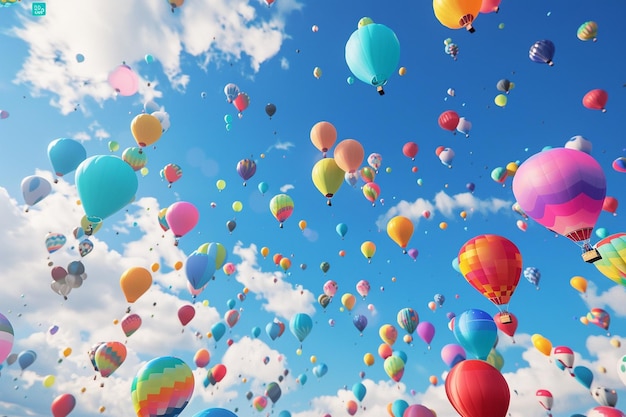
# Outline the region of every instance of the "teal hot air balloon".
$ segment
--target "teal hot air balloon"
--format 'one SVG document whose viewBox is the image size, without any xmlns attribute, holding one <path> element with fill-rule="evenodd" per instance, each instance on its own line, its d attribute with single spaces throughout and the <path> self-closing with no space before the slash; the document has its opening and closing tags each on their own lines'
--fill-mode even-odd
<svg viewBox="0 0 626 417">
<path fill-rule="evenodd" d="M 311 318 L 308 314 L 304 313 L 297 313 L 290 319 L 289 326 L 290 330 L 295 337 L 301 342 L 305 341 L 304 340 L 312 330 L 313 322 Z"/>
<path fill-rule="evenodd" d="M 64 138 L 58 138 L 49 143 L 48 150 L 48 156 L 56 175 L 60 177 L 73 171 L 86 159 L 86 151 L 82 144 L 74 139 Z"/>
<path fill-rule="evenodd" d="M 384 94 L 383 86 L 387 83 L 388 78 L 396 71 L 400 57 L 400 45 L 396 34 L 388 27 L 381 24 L 372 23 L 361 27 L 354 31 L 347 42 L 345 48 L 345 59 L 350 70 L 359 80 L 376 87 L 380 95 Z"/>
<path fill-rule="evenodd" d="M 490 352 L 496 341 L 497 335 L 497 327 L 492 317 L 487 313 L 481 310 L 475 309 L 470 309 L 455 317 L 455 321 L 453 331 L 454 335 L 461 346 L 471 355 L 478 359 L 486 360 Z"/>
<path fill-rule="evenodd" d="M 115 213 L 132 201 L 138 188 L 138 181 L 135 173 L 131 167 L 119 157 L 111 155 L 97 155 L 86 159 L 76 168 L 75 182 L 82 205 L 89 221 L 96 224 Z"/>
</svg>

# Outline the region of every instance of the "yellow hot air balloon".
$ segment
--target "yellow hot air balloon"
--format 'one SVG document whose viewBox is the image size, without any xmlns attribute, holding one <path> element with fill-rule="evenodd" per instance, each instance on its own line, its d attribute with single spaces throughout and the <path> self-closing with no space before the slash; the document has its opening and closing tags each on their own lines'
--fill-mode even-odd
<svg viewBox="0 0 626 417">
<path fill-rule="evenodd" d="M 47 375 L 43 380 L 43 385 L 45 388 L 49 388 L 54 384 L 55 380 L 55 376 L 53 375 Z"/>
<path fill-rule="evenodd" d="M 334 158 L 323 158 L 315 164 L 312 170 L 312 179 L 315 186 L 327 199 L 327 205 L 332 206 L 331 199 L 338 190 L 344 181 L 345 172 L 338 166 Z"/>
<path fill-rule="evenodd" d="M 375 360 L 375 358 L 373 354 L 371 353 L 366 353 L 363 358 L 364 363 L 368 366 L 372 366 L 374 364 Z"/>
<path fill-rule="evenodd" d="M 267 247 L 262 247 L 261 250 L 261 254 L 265 259 L 268 256 L 269 252 L 269 248 Z"/>
<path fill-rule="evenodd" d="M 315 78 L 319 79 L 322 75 L 322 71 L 320 67 L 315 67 L 313 71 L 313 74 Z"/>
<path fill-rule="evenodd" d="M 505 107 L 507 103 L 508 99 L 506 95 L 504 94 L 499 94 L 494 98 L 494 102 L 497 106 L 501 107 Z"/>
<path fill-rule="evenodd" d="M 120 279 L 120 285 L 128 302 L 133 303 L 151 287 L 152 283 L 152 276 L 149 270 L 142 267 L 131 267 L 123 273 Z"/>
<path fill-rule="evenodd" d="M 89 221 L 86 215 L 84 215 L 81 219 L 80 224 L 82 229 L 85 234 L 85 235 L 90 236 L 98 232 L 101 228 L 103 224 L 103 222 L 93 223 Z"/>
<path fill-rule="evenodd" d="M 395 242 L 403 249 L 403 253 L 407 253 L 406 248 L 408 243 L 411 238 L 414 231 L 414 226 L 412 221 L 406 217 L 402 216 L 395 216 L 388 221 L 387 226 L 387 232 L 390 238 Z"/>
<path fill-rule="evenodd" d="M 160 139 L 163 129 L 160 120 L 151 114 L 143 113 L 136 116 L 131 122 L 131 132 L 135 140 L 141 148 L 152 145 Z"/>
<path fill-rule="evenodd" d="M 531 340 L 536 349 L 546 356 L 550 356 L 552 351 L 552 343 L 548 339 L 544 337 L 540 334 L 532 334 Z"/>
<path fill-rule="evenodd" d="M 353 294 L 349 293 L 346 293 L 342 295 L 341 300 L 343 306 L 349 311 L 353 308 L 356 302 L 356 298 Z"/>
<path fill-rule="evenodd" d="M 298 224 L 299 228 L 303 231 L 306 229 L 307 225 L 307 224 L 306 220 L 300 220 Z"/>
<path fill-rule="evenodd" d="M 383 324 L 379 329 L 379 336 L 387 345 L 392 346 L 397 339 L 398 334 L 396 329 L 393 325 L 389 324 Z"/>
<path fill-rule="evenodd" d="M 361 251 L 364 256 L 368 259 L 368 262 L 371 262 L 371 259 L 374 255 L 376 251 L 376 246 L 373 242 L 369 241 L 366 241 L 362 243 L 361 247 Z"/>
<path fill-rule="evenodd" d="M 611 345 L 616 348 L 620 348 L 621 347 L 621 343 L 620 339 L 614 338 L 610 340 L 610 343 Z"/>
<path fill-rule="evenodd" d="M 482 4 L 482 0 L 433 0 L 433 8 L 435 15 L 441 24 L 451 29 L 459 29 L 464 27 L 472 34 L 475 30 L 472 25 L 473 22 L 478 15 Z"/>
<path fill-rule="evenodd" d="M 586 293 L 587 285 L 587 281 L 584 277 L 580 276 L 575 276 L 570 279 L 570 285 L 575 289 L 578 291 L 583 294 Z"/>
</svg>

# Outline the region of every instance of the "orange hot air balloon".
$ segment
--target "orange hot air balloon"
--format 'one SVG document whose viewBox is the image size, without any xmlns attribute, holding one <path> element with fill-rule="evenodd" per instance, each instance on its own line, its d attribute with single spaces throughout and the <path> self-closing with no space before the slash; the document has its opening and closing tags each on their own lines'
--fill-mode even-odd
<svg viewBox="0 0 626 417">
<path fill-rule="evenodd" d="M 138 145 L 142 148 L 153 144 L 159 140 L 162 134 L 163 128 L 158 118 L 150 114 L 144 113 L 138 115 L 132 120 L 130 128 L 133 136 Z"/>
<path fill-rule="evenodd" d="M 280 260 L 279 265 L 285 272 L 291 267 L 291 261 L 289 258 L 285 257 L 284 257 Z"/>
<path fill-rule="evenodd" d="M 515 244 L 506 238 L 491 234 L 485 234 L 472 238 L 462 246 L 458 255 L 460 271 L 471 285 L 499 308 L 506 312 L 506 307 L 519 281 L 522 270 L 522 256 Z M 507 315 L 501 316 L 504 320 Z"/>
<path fill-rule="evenodd" d="M 459 29 L 464 27 L 472 34 L 475 30 L 472 25 L 473 22 L 480 12 L 483 0 L 433 0 L 433 9 L 436 17 L 441 24 L 451 29 Z"/>
<path fill-rule="evenodd" d="M 314 125 L 311 129 L 310 134 L 310 138 L 314 146 L 322 152 L 325 158 L 328 150 L 335 144 L 337 137 L 337 132 L 335 127 L 331 123 L 324 121 L 320 121 Z"/>
<path fill-rule="evenodd" d="M 152 275 L 146 268 L 140 267 L 131 267 L 124 272 L 120 278 L 120 285 L 128 302 L 133 303 L 151 287 L 152 283 Z"/>
<path fill-rule="evenodd" d="M 269 252 L 269 248 L 267 247 L 262 247 L 261 250 L 261 254 L 265 259 L 268 256 Z"/>
<path fill-rule="evenodd" d="M 333 154 L 336 164 L 344 171 L 350 173 L 356 172 L 360 167 L 363 161 L 365 152 L 361 143 L 353 139 L 346 139 L 338 143 Z"/>
<path fill-rule="evenodd" d="M 402 216 L 395 216 L 388 221 L 387 226 L 387 232 L 390 238 L 395 242 L 403 249 L 403 253 L 407 253 L 406 248 L 408 243 L 411 238 L 414 231 L 414 226 L 411 220 L 406 217 Z"/>
</svg>

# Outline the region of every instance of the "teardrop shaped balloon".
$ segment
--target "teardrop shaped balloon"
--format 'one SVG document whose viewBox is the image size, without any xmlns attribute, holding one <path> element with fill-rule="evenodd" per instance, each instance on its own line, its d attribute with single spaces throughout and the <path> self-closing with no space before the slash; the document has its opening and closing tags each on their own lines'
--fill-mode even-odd
<svg viewBox="0 0 626 417">
<path fill-rule="evenodd" d="M 117 342 L 107 342 L 99 346 L 95 353 L 94 358 L 97 367 L 102 377 L 107 378 L 120 367 L 126 359 L 127 353 L 126 347 L 123 343 Z"/>
<path fill-rule="evenodd" d="M 74 171 L 87 157 L 85 148 L 81 143 L 73 139 L 67 138 L 59 138 L 52 141 L 48 146 L 48 156 L 56 175 L 60 177 Z"/>
</svg>

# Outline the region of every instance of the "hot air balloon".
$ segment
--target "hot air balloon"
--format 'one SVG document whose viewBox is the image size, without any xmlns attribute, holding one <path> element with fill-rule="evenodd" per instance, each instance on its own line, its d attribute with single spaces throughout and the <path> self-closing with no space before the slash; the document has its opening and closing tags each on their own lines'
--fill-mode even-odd
<svg viewBox="0 0 626 417">
<path fill-rule="evenodd" d="M 417 312 L 411 308 L 406 308 L 400 309 L 397 315 L 397 322 L 400 327 L 405 330 L 408 334 L 412 334 L 416 329 L 419 322 L 419 317 Z"/>
<path fill-rule="evenodd" d="M 395 242 L 403 249 L 403 253 L 407 253 L 406 249 L 407 245 L 413 234 L 414 228 L 413 222 L 409 218 L 402 216 L 396 216 L 387 221 L 387 233 L 391 239 Z"/>
<path fill-rule="evenodd" d="M 256 172 L 256 164 L 254 160 L 250 159 L 243 159 L 237 163 L 237 172 L 242 179 L 244 180 L 243 185 L 246 186 L 246 181 L 250 179 Z"/>
<path fill-rule="evenodd" d="M 366 198 L 366 199 L 372 203 L 372 206 L 375 206 L 375 203 L 377 199 L 380 194 L 380 188 L 377 183 L 372 182 L 370 182 L 363 185 L 362 190 L 363 194 Z"/>
<path fill-rule="evenodd" d="M 380 95 L 384 95 L 383 87 L 387 82 L 389 78 L 396 70 L 400 57 L 400 45 L 396 34 L 388 27 L 382 24 L 372 23 L 360 27 L 353 32 L 345 46 L 345 57 L 347 65 L 356 78 L 375 87 Z"/>
<path fill-rule="evenodd" d="M 507 79 L 502 79 L 497 82 L 496 87 L 498 91 L 501 91 L 507 94 L 514 88 L 514 83 Z"/>
<path fill-rule="evenodd" d="M 293 335 L 302 343 L 311 331 L 313 326 L 313 322 L 311 318 L 308 314 L 304 313 L 296 313 L 290 320 L 289 324 L 289 328 Z"/>
<path fill-rule="evenodd" d="M 573 365 L 575 357 L 574 358 L 574 353 L 570 347 L 564 346 L 555 346 L 552 351 L 552 355 L 560 366 L 559 367 L 563 369 L 567 369 L 568 372 L 574 377 L 573 370 Z"/>
<path fill-rule="evenodd" d="M 471 239 L 463 245 L 459 252 L 459 267 L 466 280 L 477 290 L 503 311 L 506 312 L 509 301 L 520 279 L 522 263 L 521 253 L 512 241 L 498 235 L 486 234 Z M 507 314 L 501 315 L 501 320 L 507 321 Z"/>
<path fill-rule="evenodd" d="M 239 95 L 239 88 L 236 84 L 232 83 L 228 83 L 224 88 L 224 93 L 226 96 L 228 103 L 232 103 L 235 98 Z"/>
<path fill-rule="evenodd" d="M 384 361 L 384 369 L 389 377 L 396 382 L 400 381 L 404 373 L 405 363 L 401 357 L 394 355 L 389 355 Z"/>
<path fill-rule="evenodd" d="M 608 100 L 608 94 L 605 90 L 599 89 L 593 89 L 585 94 L 582 100 L 583 106 L 589 109 L 596 110 L 600 110 L 603 112 L 607 112 L 605 107 Z"/>
<path fill-rule="evenodd" d="M 526 279 L 538 289 L 539 289 L 539 282 L 541 277 L 541 273 L 540 272 L 537 268 L 533 267 L 528 267 L 524 269 L 523 274 Z"/>
<path fill-rule="evenodd" d="M 595 387 L 591 390 L 591 394 L 595 401 L 602 406 L 610 407 L 614 407 L 616 405 L 618 397 L 615 389 L 611 389 L 606 387 L 599 386 Z"/>
<path fill-rule="evenodd" d="M 249 96 L 245 93 L 243 92 L 239 92 L 237 96 L 232 102 L 238 112 L 238 117 L 242 119 L 243 113 L 243 111 L 246 110 L 249 105 L 250 101 L 250 100 Z"/>
<path fill-rule="evenodd" d="M 482 0 L 470 0 L 466 1 L 460 0 L 433 0 L 433 9 L 436 17 L 441 24 L 451 29 L 455 29 L 466 28 L 470 33 L 474 32 L 473 22 L 478 15 L 482 4 Z"/>
<path fill-rule="evenodd" d="M 272 117 L 276 112 L 276 105 L 272 104 L 273 103 L 268 103 L 265 107 L 265 111 L 269 118 L 271 119 Z"/>
<path fill-rule="evenodd" d="M 457 412 L 464 417 L 503 417 L 507 416 L 510 399 L 510 393 L 508 385 L 501 373 L 494 367 L 486 362 L 479 360 L 464 360 L 455 365 L 448 374 L 445 381 L 445 389 L 448 399 Z"/>
<path fill-rule="evenodd" d="M 315 186 L 327 199 L 327 205 L 332 206 L 331 199 L 343 183 L 345 173 L 337 164 L 333 158 L 323 158 L 315 164 L 312 170 L 312 179 Z"/>
<path fill-rule="evenodd" d="M 419 150 L 419 147 L 417 143 L 413 142 L 408 142 L 403 145 L 402 151 L 404 155 L 412 160 L 414 160 Z"/>
<path fill-rule="evenodd" d="M 362 164 L 364 157 L 364 148 L 359 141 L 352 139 L 345 139 L 336 145 L 333 156 L 338 167 L 344 171 L 350 173 L 356 172 Z"/>
<path fill-rule="evenodd" d="M 498 13 L 501 0 L 483 0 L 481 5 L 480 12 L 481 13 L 491 13 L 493 12 Z"/>
<path fill-rule="evenodd" d="M 129 147 L 124 150 L 122 154 L 122 160 L 132 167 L 134 171 L 139 171 L 145 167 L 148 161 L 147 156 L 140 147 Z"/>
<path fill-rule="evenodd" d="M 107 378 L 120 367 L 126 358 L 127 352 L 126 347 L 123 343 L 117 342 L 107 342 L 99 346 L 94 355 L 94 359 L 97 367 L 102 377 Z"/>
<path fill-rule="evenodd" d="M 118 211 L 129 203 L 135 196 L 138 186 L 138 181 L 135 173 L 132 168 L 119 157 L 111 155 L 98 155 L 86 159 L 76 168 L 75 181 L 80 200 L 90 223 L 97 224 Z"/>
<path fill-rule="evenodd" d="M 452 110 L 448 110 L 442 113 L 441 113 L 438 119 L 438 123 L 441 128 L 448 131 L 455 132 L 457 126 L 459 122 L 460 118 L 457 112 Z"/>
<path fill-rule="evenodd" d="M 52 401 L 51 406 L 51 410 L 54 417 L 65 417 L 69 415 L 75 407 L 76 403 L 75 397 L 72 394 L 66 393 L 58 396 Z"/>
<path fill-rule="evenodd" d="M 568 238 L 583 247 L 583 259 L 587 262 L 593 262 L 599 259 L 601 255 L 589 245 L 592 230 L 600 214 L 606 193 L 606 181 L 603 170 L 596 160 L 585 152 L 564 148 L 553 148 L 535 154 L 520 165 L 513 180 L 512 188 L 517 201 L 524 212 L 530 217 L 550 230 Z"/>
<path fill-rule="evenodd" d="M 29 206 L 35 205 L 49 195 L 52 189 L 51 184 L 44 177 L 34 175 L 32 176 L 28 176 L 23 179 L 21 183 L 21 190 L 25 203 Z M 28 211 L 27 207 L 26 211 Z"/>
<path fill-rule="evenodd" d="M 182 168 L 176 164 L 170 163 L 163 168 L 162 172 L 162 176 L 168 183 L 168 188 L 171 188 L 172 183 L 178 181 L 182 176 Z"/>
<path fill-rule="evenodd" d="M 4 361 L 9 355 L 13 346 L 14 336 L 14 331 L 12 326 L 7 317 L 1 314 L 0 315 L 0 363 L 4 362 Z"/>
<path fill-rule="evenodd" d="M 199 221 L 199 211 L 192 203 L 183 201 L 178 201 L 168 207 L 166 213 L 166 220 L 170 229 L 174 233 L 175 239 L 175 244 L 177 247 L 179 239 L 193 229 Z"/>
<path fill-rule="evenodd" d="M 529 53 L 529 58 L 534 62 L 547 64 L 552 67 L 554 64 L 552 60 L 555 52 L 555 46 L 553 42 L 549 40 L 539 40 L 533 44 L 530 48 Z"/>
<path fill-rule="evenodd" d="M 535 396 L 536 394 L 537 399 L 544 409 L 548 411 L 548 416 L 552 417 L 551 410 L 553 403 L 553 397 L 550 391 L 543 389 L 539 389 L 540 390 L 537 390 Z"/>
<path fill-rule="evenodd" d="M 159 119 L 151 114 L 141 113 L 132 120 L 130 126 L 131 132 L 137 144 L 142 148 L 152 145 L 159 140 L 163 132 L 163 127 Z"/>
<path fill-rule="evenodd" d="M 77 169 L 80 164 L 86 159 L 86 151 L 82 144 L 74 139 L 64 138 L 58 138 L 49 143 L 47 153 L 55 174 L 59 177 L 67 174 Z"/>
<path fill-rule="evenodd" d="M 489 354 L 497 339 L 497 328 L 493 318 L 487 313 L 481 310 L 475 309 L 470 309 L 455 317 L 453 332 L 456 339 L 466 352 L 478 359 L 485 360 Z"/>
<path fill-rule="evenodd" d="M 287 220 L 291 215 L 293 211 L 294 207 L 293 201 L 289 195 L 285 194 L 278 194 L 271 199 L 269 204 L 270 210 L 279 223 L 279 227 L 283 229 L 283 222 Z"/>
<path fill-rule="evenodd" d="M 138 416 L 171 417 L 178 416 L 184 409 L 192 396 L 194 388 L 194 376 L 192 371 L 186 363 L 175 357 L 159 357 L 149 361 L 139 369 L 131 385 L 131 397 L 135 411 Z"/>
<path fill-rule="evenodd" d="M 147 291 L 152 285 L 152 275 L 148 269 L 141 267 L 131 267 L 122 274 L 120 278 L 120 285 L 128 303 L 133 303 Z"/>
<path fill-rule="evenodd" d="M 597 36 L 598 26 L 596 22 L 592 21 L 587 21 L 580 26 L 577 31 L 577 36 L 579 40 L 585 41 L 592 40 L 593 42 L 597 42 Z"/>
<path fill-rule="evenodd" d="M 177 315 L 180 322 L 182 326 L 186 326 L 195 316 L 196 312 L 194 306 L 190 304 L 185 304 L 178 308 Z"/>
<path fill-rule="evenodd" d="M 603 258 L 593 263 L 595 267 L 604 275 L 618 284 L 626 286 L 626 233 L 618 233 L 609 236 L 599 241 L 595 247 Z"/>
<path fill-rule="evenodd" d="M 368 263 L 371 263 L 371 260 L 374 255 L 376 251 L 376 246 L 374 242 L 370 241 L 366 241 L 361 244 L 361 254 L 368 259 Z"/>
<path fill-rule="evenodd" d="M 588 322 L 596 325 L 597 326 L 602 328 L 608 332 L 610 324 L 610 317 L 609 313 L 604 310 L 600 308 L 592 308 L 587 314 L 587 318 Z"/>
<path fill-rule="evenodd" d="M 133 313 L 131 314 L 127 314 L 121 321 L 121 326 L 123 331 L 128 338 L 137 331 L 140 327 L 142 323 L 142 318 L 138 315 Z"/>
<path fill-rule="evenodd" d="M 320 121 L 314 125 L 311 129 L 310 133 L 310 137 L 311 141 L 315 147 L 321 151 L 325 158 L 328 150 L 334 145 L 337 138 L 337 132 L 335 128 L 331 123 L 324 121 Z"/>
<path fill-rule="evenodd" d="M 108 83 L 115 91 L 115 92 L 121 96 L 131 96 L 137 93 L 139 85 L 139 77 L 127 64 L 121 64 L 111 71 L 108 75 Z"/>
</svg>

